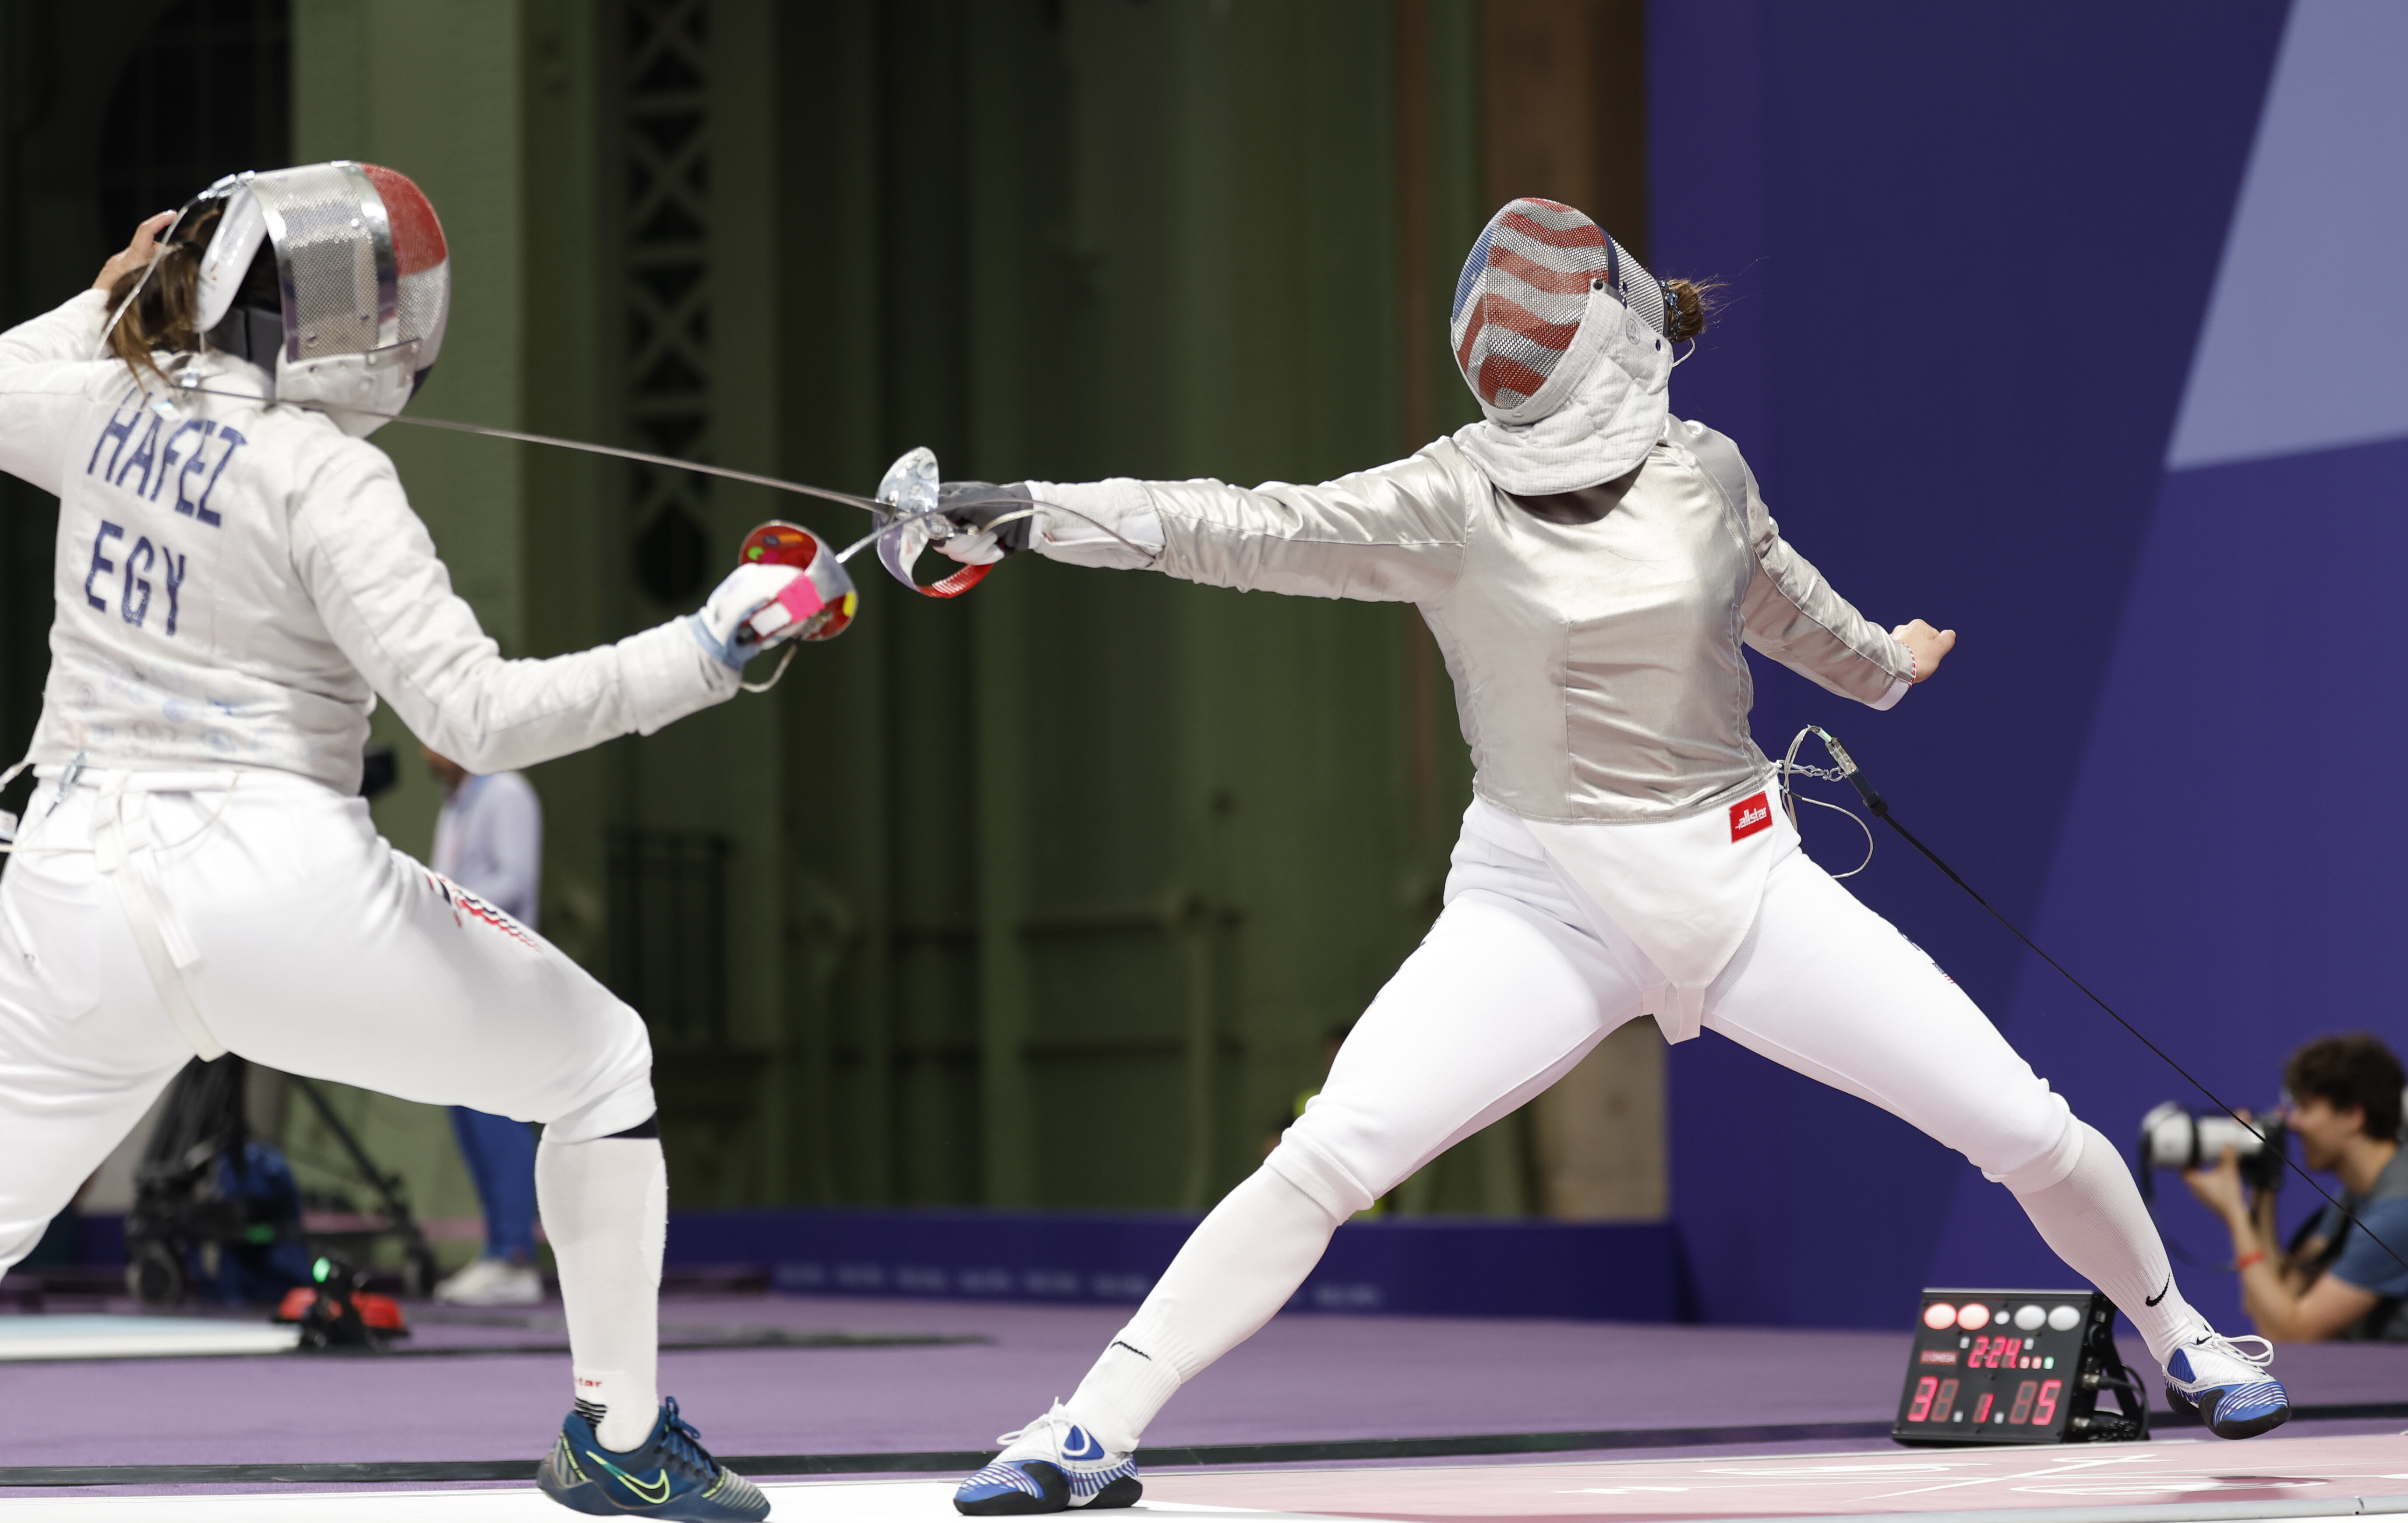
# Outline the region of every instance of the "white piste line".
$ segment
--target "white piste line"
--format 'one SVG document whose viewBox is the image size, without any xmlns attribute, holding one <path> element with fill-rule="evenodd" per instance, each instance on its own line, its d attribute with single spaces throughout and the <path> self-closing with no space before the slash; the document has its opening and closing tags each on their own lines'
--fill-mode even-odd
<svg viewBox="0 0 2408 1523">
<path fill-rule="evenodd" d="M 2167 1457 L 2153 1455 L 2130 1455 L 2062 1461 L 2053 1468 L 2035 1472 L 1979 1476 L 1960 1481 L 1916 1487 L 1859 1499 L 1867 1501 L 1891 1500 L 1895 1498 L 1987 1484 L 2065 1475 L 2078 1471 L 2114 1464 L 2155 1461 Z"/>
</svg>

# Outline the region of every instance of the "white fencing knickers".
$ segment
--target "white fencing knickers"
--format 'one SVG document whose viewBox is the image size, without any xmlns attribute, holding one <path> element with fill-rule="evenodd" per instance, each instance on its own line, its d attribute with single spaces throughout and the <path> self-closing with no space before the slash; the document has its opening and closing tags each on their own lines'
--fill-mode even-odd
<svg viewBox="0 0 2408 1523">
<path fill-rule="evenodd" d="M 1209 1215 L 1068 1404 L 1114 1450 L 1128 1448 L 1177 1386 L 1263 1325 L 1303 1281 L 1337 1227 L 1450 1147 L 1549 1088 L 1617 1026 L 1651 1012 L 1670 982 L 1612 921 L 1586 911 L 1525 822 L 1481 800 L 1468 810 L 1438 922 L 1352 1029 L 1323 1088 L 1263 1165 Z M 1769 869 L 1753 926 L 1704 994 L 1702 1025 L 1783 1065 L 1882 1107 L 1963 1155 L 2014 1192 L 2053 1246 L 2130 1311 L 2157 1353 L 2197 1318 L 2171 1289 L 2162 1245 L 2114 1150 L 2081 1123 L 1934 962 L 1804 855 L 1782 818 L 1788 843 Z"/>
<path fill-rule="evenodd" d="M 0 1272 L 18 1259 L 190 1058 L 230 1051 L 277 1069 L 437 1105 L 458 1104 L 543 1124 L 552 1144 L 601 1139 L 641 1123 L 653 1114 L 648 1036 L 639 1018 L 558 950 L 379 839 L 364 801 L 283 772 L 132 773 L 83 770 L 62 797 L 54 780 L 36 789 L 0 891 Z"/>
<path fill-rule="evenodd" d="M 1642 1013 L 1665 978 L 1612 921 L 1586 912 L 1521 820 L 1478 800 L 1467 813 L 1440 920 L 1356 1025 L 1323 1088 L 1273 1156 L 1270 1166 L 1327 1208 L 1345 1214 L 1364 1208 L 1455 1142 L 1503 1117 L 1554 1084 L 1610 1031 Z M 2001 1179 L 2053 1154 L 2071 1125 L 2068 1109 L 1933 961 L 1794 846 L 1770 869 L 1755 922 L 1706 994 L 1703 1026 L 1777 1062 L 1883 1107 Z"/>
</svg>

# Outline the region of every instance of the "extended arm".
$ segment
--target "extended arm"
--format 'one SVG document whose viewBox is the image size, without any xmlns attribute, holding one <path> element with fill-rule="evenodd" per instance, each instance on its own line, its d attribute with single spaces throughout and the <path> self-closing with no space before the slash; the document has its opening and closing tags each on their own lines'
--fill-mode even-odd
<svg viewBox="0 0 2408 1523">
<path fill-rule="evenodd" d="M 506 660 L 451 584 L 448 573 L 384 456 L 365 446 L 341 452 L 319 470 L 293 520 L 294 563 L 327 628 L 344 654 L 423 741 L 474 772 L 492 772 L 532 765 L 629 732 L 651 734 L 672 721 L 733 696 L 739 673 L 707 647 L 689 619 L 674 620 L 610 645 L 546 659 Z M 704 616 L 728 625 L 774 594 L 792 571 L 756 566 L 741 569 L 772 573 L 732 616 L 713 615 L 736 578 L 725 583 Z"/>
<path fill-rule="evenodd" d="M 1051 558 L 1080 564 L 1133 568 L 1148 566 L 1182 580 L 1248 590 L 1381 601 L 1419 601 L 1443 591 L 1459 571 L 1473 494 L 1488 491 L 1486 481 L 1446 442 L 1403 461 L 1310 487 L 1275 482 L 1246 490 L 1213 481 L 1154 481 L 1116 479 L 1092 484 L 1026 483 L 1034 502 L 1072 510 L 1044 516 L 1029 545 Z"/>
</svg>

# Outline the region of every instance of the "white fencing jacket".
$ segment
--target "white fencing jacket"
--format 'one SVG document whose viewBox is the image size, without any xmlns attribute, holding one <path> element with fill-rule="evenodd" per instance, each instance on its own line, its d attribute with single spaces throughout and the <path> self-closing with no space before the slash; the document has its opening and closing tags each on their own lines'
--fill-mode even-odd
<svg viewBox="0 0 2408 1523">
<path fill-rule="evenodd" d="M 139 770 L 269 769 L 355 793 L 375 696 L 382 695 L 419 739 L 475 772 L 527 766 L 630 731 L 647 733 L 738 692 L 738 675 L 710 654 L 681 619 L 586 652 L 544 659 L 505 660 L 460 596 L 383 452 L 345 435 L 324 414 L 266 401 L 264 372 L 217 353 L 196 362 L 207 393 L 171 388 L 113 358 L 94 360 L 106 320 L 105 295 L 93 290 L 0 336 L 0 468 L 60 497 L 50 667 L 31 760 Z"/>
<path fill-rule="evenodd" d="M 1183 580 L 1249 590 L 1417 604 L 1445 656 L 1480 797 L 1526 820 L 1561 823 L 1670 821 L 1724 808 L 1762 785 L 1770 766 L 1748 732 L 1754 687 L 1742 645 L 1756 648 L 1835 693 L 1886 709 L 1914 675 L 1904 645 L 1860 615 L 1782 537 L 1736 449 L 1713 430 L 1674 419 L 1637 469 L 1605 485 L 1543 497 L 1510 497 L 1449 438 L 1406 460 L 1310 487 L 1275 482 L 1246 490 L 1213 481 L 1027 484 L 1034 499 L 1074 509 L 1159 552 L 1155 568 Z M 1092 565 L 1144 565 L 1123 545 L 1063 515 L 1051 515 L 1031 544 L 1053 558 Z"/>
<path fill-rule="evenodd" d="M 1092 566 L 1153 567 L 1179 579 L 1241 589 L 1417 604 L 1444 654 L 1480 797 L 1522 819 L 1573 888 L 1651 955 L 1662 979 L 1649 1003 L 1672 1041 L 1697 1033 L 1704 992 L 1753 925 L 1767 871 L 1798 838 L 1767 787 L 1771 766 L 1748 731 L 1753 681 L 1742 646 L 1756 648 L 1835 693 L 1884 709 L 1895 704 L 1914 675 L 1904 645 L 1860 615 L 1783 539 L 1737 449 L 1713 430 L 1672 418 L 1639 466 L 1602 485 L 1544 496 L 1511 496 L 1453 439 L 1440 439 L 1409 459 L 1310 487 L 1277 482 L 1244 490 L 1216 481 L 1026 483 L 1034 500 L 1067 507 L 1155 552 L 1151 559 L 1068 514 L 1047 515 L 1030 543 L 1049 557 Z"/>
</svg>

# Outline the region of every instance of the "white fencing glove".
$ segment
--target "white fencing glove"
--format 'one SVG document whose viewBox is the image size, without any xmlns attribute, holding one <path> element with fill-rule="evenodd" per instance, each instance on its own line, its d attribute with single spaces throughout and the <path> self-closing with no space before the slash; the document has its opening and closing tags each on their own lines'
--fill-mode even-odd
<svg viewBox="0 0 2408 1523">
<path fill-rule="evenodd" d="M 966 481 L 940 483 L 938 505 L 953 530 L 949 538 L 937 541 L 932 548 L 964 565 L 987 565 L 1027 547 L 1036 520 L 1034 516 L 1016 518 L 998 528 L 988 527 L 997 517 L 1027 510 L 1033 503 L 1027 487 L 1020 482 L 1002 487 L 982 481 Z"/>
<path fill-rule="evenodd" d="M 790 625 L 787 631 L 758 641 L 739 640 L 736 638 L 747 619 L 771 601 L 804 572 L 793 567 L 756 563 L 741 565 L 720 582 L 701 610 L 689 616 L 689 626 L 703 648 L 727 668 L 740 672 L 748 659 L 782 641 L 801 625 Z"/>
</svg>

